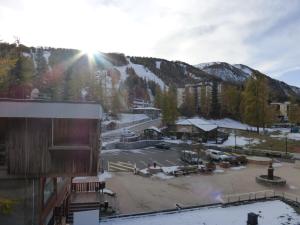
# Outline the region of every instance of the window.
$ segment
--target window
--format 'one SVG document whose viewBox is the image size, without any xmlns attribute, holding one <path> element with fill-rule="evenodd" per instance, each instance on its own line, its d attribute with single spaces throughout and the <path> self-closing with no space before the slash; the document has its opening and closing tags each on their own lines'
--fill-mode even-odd
<svg viewBox="0 0 300 225">
<path fill-rule="evenodd" d="M 52 178 L 46 178 L 46 180 L 44 188 L 44 205 L 45 205 L 54 193 L 54 179 Z"/>
</svg>

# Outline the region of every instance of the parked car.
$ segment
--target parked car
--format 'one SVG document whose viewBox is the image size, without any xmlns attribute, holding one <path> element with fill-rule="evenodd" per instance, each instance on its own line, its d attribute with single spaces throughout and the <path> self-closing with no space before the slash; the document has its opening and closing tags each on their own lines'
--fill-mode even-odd
<svg viewBox="0 0 300 225">
<path fill-rule="evenodd" d="M 155 147 L 161 149 L 170 149 L 170 145 L 169 145 L 166 143 L 163 142 L 156 144 Z"/>
<path fill-rule="evenodd" d="M 192 151 L 185 150 L 181 152 L 180 158 L 181 160 L 190 164 L 203 164 L 203 162 L 199 157 L 197 153 Z"/>
<path fill-rule="evenodd" d="M 227 162 L 230 158 L 231 157 L 223 152 L 217 150 L 209 149 L 206 151 L 207 156 L 214 160 L 219 161 L 226 161 L 227 159 Z"/>
</svg>

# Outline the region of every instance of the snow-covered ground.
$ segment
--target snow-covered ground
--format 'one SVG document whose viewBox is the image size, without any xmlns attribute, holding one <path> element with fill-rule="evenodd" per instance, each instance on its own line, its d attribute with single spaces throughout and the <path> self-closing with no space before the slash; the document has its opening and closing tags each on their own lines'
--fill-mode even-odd
<svg viewBox="0 0 300 225">
<path fill-rule="evenodd" d="M 227 208 L 217 207 L 211 207 L 186 210 L 181 210 L 176 212 L 164 213 L 160 213 L 149 215 L 137 216 L 122 218 L 118 218 L 105 220 L 101 220 L 100 224 L 104 224 L 108 225 L 112 224 L 117 225 L 141 225 L 139 224 L 148 225 L 189 225 L 193 225 L 197 224 L 206 225 L 241 225 L 246 224 L 248 213 L 253 212 L 259 215 L 258 220 L 258 224 L 265 225 L 299 225 L 300 217 L 293 208 L 281 201 L 275 200 L 276 201 L 258 202 L 244 205 L 225 207 Z"/>
<path fill-rule="evenodd" d="M 260 140 L 259 139 L 243 137 L 244 136 L 236 136 L 232 133 L 231 133 L 228 138 L 223 144 L 208 143 L 205 145 L 211 145 L 218 146 L 222 147 L 235 146 L 235 142 L 237 147 L 238 146 L 242 147 L 250 144 L 251 145 L 255 144 L 259 144 Z"/>
<path fill-rule="evenodd" d="M 281 139 L 285 139 L 287 137 L 289 139 L 293 140 L 300 141 L 300 133 L 290 133 L 290 129 L 286 128 L 284 128 L 278 129 L 274 128 L 274 131 L 278 131 L 281 133 L 277 134 L 274 134 L 270 135 L 270 137 L 275 138 Z"/>
</svg>

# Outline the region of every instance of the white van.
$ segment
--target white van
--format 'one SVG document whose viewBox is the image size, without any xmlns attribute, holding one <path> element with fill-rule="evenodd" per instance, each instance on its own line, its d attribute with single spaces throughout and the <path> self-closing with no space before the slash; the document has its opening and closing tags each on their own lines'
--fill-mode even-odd
<svg viewBox="0 0 300 225">
<path fill-rule="evenodd" d="M 218 161 L 227 160 L 231 157 L 227 155 L 221 151 L 211 149 L 207 149 L 209 150 L 206 150 L 206 155 L 210 157 L 210 158 Z"/>
</svg>

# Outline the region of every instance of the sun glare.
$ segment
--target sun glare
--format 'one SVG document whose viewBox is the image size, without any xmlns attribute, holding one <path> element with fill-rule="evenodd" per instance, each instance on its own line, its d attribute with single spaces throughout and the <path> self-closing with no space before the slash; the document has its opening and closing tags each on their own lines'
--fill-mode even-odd
<svg viewBox="0 0 300 225">
<path fill-rule="evenodd" d="M 89 57 L 94 57 L 92 56 L 96 55 L 97 51 L 95 49 L 91 48 L 86 48 L 81 50 L 83 54 L 85 54 Z"/>
</svg>

